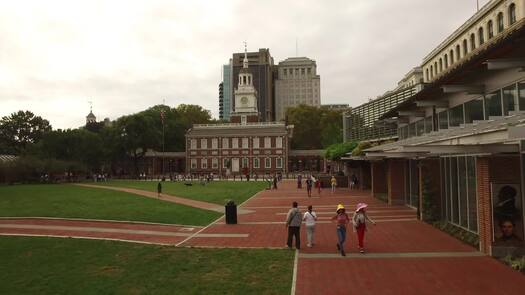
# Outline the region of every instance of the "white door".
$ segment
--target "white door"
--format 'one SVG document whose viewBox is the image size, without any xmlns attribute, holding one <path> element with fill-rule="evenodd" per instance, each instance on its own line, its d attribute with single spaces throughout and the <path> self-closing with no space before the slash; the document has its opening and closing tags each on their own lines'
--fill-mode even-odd
<svg viewBox="0 0 525 295">
<path fill-rule="evenodd" d="M 232 172 L 239 172 L 239 158 L 233 158 L 232 161 Z"/>
</svg>

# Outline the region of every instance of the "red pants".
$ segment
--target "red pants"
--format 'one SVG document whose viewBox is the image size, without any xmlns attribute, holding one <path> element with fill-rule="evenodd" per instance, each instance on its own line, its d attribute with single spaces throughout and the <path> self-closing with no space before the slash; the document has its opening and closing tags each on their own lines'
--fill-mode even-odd
<svg viewBox="0 0 525 295">
<path fill-rule="evenodd" d="M 361 225 L 360 225 L 356 228 L 358 237 L 358 240 L 359 248 L 364 248 L 364 239 L 366 228 L 367 227 L 363 224 Z"/>
</svg>

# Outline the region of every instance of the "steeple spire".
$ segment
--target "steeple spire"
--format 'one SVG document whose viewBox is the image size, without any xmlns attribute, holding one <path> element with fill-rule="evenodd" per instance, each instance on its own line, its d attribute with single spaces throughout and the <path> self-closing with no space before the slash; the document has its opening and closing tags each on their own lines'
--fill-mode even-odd
<svg viewBox="0 0 525 295">
<path fill-rule="evenodd" d="M 248 66 L 247 50 L 247 45 L 246 40 L 244 43 L 245 49 L 243 63 L 243 68 L 246 68 L 247 70 Z"/>
</svg>

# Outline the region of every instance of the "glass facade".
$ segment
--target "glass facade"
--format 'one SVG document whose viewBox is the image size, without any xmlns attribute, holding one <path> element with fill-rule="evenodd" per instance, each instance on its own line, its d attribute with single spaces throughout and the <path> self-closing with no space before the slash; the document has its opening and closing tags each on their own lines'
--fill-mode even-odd
<svg viewBox="0 0 525 295">
<path fill-rule="evenodd" d="M 433 131 L 433 120 L 432 116 L 431 116 L 424 118 L 425 129 L 425 133 L 429 133 Z"/>
<path fill-rule="evenodd" d="M 492 116 L 502 116 L 502 107 L 500 91 L 496 91 L 485 96 L 485 119 L 487 120 Z"/>
<path fill-rule="evenodd" d="M 229 64 L 223 66 L 223 80 L 222 85 L 223 85 L 222 89 L 223 91 L 222 110 L 222 114 L 221 119 L 228 120 L 229 122 L 231 111 L 231 94 L 232 90 L 231 85 L 231 68 Z"/>
<path fill-rule="evenodd" d="M 511 116 L 513 111 L 525 111 L 525 81 L 521 81 L 484 95 L 486 96 L 476 98 L 438 113 L 435 123 L 438 130 L 442 130 L 466 124 L 474 123 L 474 121 L 488 120 L 492 117 Z M 403 139 L 415 136 L 420 136 L 433 130 L 434 119 L 430 116 L 405 126 L 399 127 L 398 134 L 401 139 Z"/>
<path fill-rule="evenodd" d="M 521 111 L 525 111 L 525 82 L 520 82 L 522 83 L 518 83 L 518 87 L 519 103 L 519 110 Z"/>
<path fill-rule="evenodd" d="M 478 232 L 478 226 L 477 194 L 476 189 L 476 172 L 475 157 L 471 156 L 460 156 L 456 157 L 446 157 L 441 159 L 441 174 L 443 193 L 444 214 L 443 218 L 449 222 L 473 232 Z"/>
<path fill-rule="evenodd" d="M 438 114 L 439 127 L 440 131 L 442 129 L 448 129 L 448 113 L 447 111 L 443 111 Z"/>
<path fill-rule="evenodd" d="M 460 124 L 464 124 L 464 118 L 463 105 L 459 105 L 455 107 L 454 107 L 449 110 L 449 126 L 459 126 Z"/>
<path fill-rule="evenodd" d="M 473 123 L 473 121 L 483 120 L 484 116 L 483 115 L 483 101 L 481 100 L 473 100 L 464 104 L 465 112 L 465 123 Z"/>
<path fill-rule="evenodd" d="M 509 112 L 517 110 L 518 102 L 518 94 L 516 86 L 518 85 L 514 84 L 513 85 L 506 87 L 502 89 L 503 99 L 503 109 L 504 115 L 509 115 Z"/>
</svg>

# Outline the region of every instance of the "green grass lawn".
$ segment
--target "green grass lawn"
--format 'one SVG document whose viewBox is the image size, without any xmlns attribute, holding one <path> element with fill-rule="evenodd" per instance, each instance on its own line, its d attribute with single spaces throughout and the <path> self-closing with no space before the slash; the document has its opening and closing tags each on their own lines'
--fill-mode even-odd
<svg viewBox="0 0 525 295">
<path fill-rule="evenodd" d="M 209 202 L 217 204 L 223 205 L 229 200 L 234 200 L 236 204 L 240 204 L 258 192 L 264 189 L 268 186 L 267 182 L 253 182 L 213 181 L 205 186 L 193 181 L 193 186 L 187 186 L 182 182 L 162 182 L 163 193 L 185 198 Z M 158 182 L 152 181 L 139 181 L 118 180 L 105 183 L 95 183 L 97 184 L 138 189 L 156 192 Z"/>
<path fill-rule="evenodd" d="M 21 217 L 30 217 L 28 216 L 103 219 L 139 221 L 193 225 L 206 225 L 218 218 L 221 214 L 216 212 L 194 208 L 126 193 L 102 189 L 88 188 L 71 185 L 57 185 L 53 184 L 45 185 L 24 185 L 0 186 L 0 216 Z"/>
<path fill-rule="evenodd" d="M 290 294 L 292 277 L 294 252 L 287 250 L 239 249 L 197 249 L 135 244 L 110 241 L 104 241 L 73 239 L 19 237 L 0 237 L 0 294 L 134 294 Z"/>
</svg>

